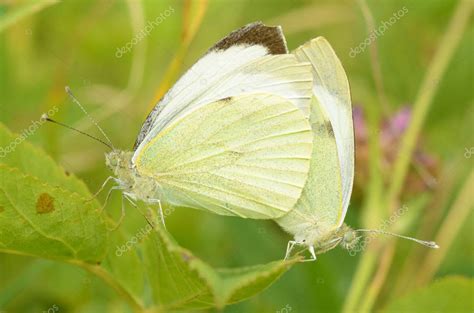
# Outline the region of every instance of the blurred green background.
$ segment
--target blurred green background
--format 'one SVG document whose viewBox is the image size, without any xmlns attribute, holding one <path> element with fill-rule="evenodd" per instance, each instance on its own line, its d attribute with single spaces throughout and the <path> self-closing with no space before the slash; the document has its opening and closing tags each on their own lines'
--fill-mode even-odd
<svg viewBox="0 0 474 313">
<path fill-rule="evenodd" d="M 345 67 L 351 86 L 353 103 L 364 116 L 358 123 L 356 185 L 346 222 L 355 227 L 380 227 L 390 215 L 386 202 L 396 170 L 393 165 L 396 161 L 405 128 L 393 129 L 402 107 L 411 115 L 422 90 L 433 92 L 420 133 L 413 132 L 417 138 L 414 156 L 409 162 L 400 193 L 391 203 L 396 207 L 407 206 L 409 213 L 399 218 L 392 229 L 407 235 L 429 240 L 442 238 L 442 248 L 434 252 L 412 243 L 387 238 L 353 257 L 339 248 L 319 257 L 317 262 L 296 265 L 268 289 L 250 300 L 227 307 L 223 312 L 321 312 L 393 310 L 418 290 L 451 275 L 470 277 L 474 274 L 473 215 L 474 114 L 473 89 L 474 74 L 473 49 L 474 29 L 471 17 L 466 27 L 453 31 L 460 39 L 457 45 L 455 35 L 442 41 L 460 2 L 455 0 L 313 1 L 306 0 L 114 1 L 5 1 L 0 3 L 0 122 L 19 134 L 42 114 L 55 106 L 59 109 L 53 118 L 97 135 L 87 119 L 64 93 L 64 86 L 69 85 L 94 118 L 98 120 L 118 148 L 131 149 L 144 118 L 162 93 L 215 42 L 236 28 L 256 20 L 283 26 L 290 50 L 316 36 L 324 36 L 329 40 Z M 0 312 L 44 312 L 56 304 L 62 312 L 128 312 L 129 308 L 119 296 L 99 279 L 74 266 L 20 256 L 0 254 Z M 283 257 L 289 236 L 271 222 L 222 217 L 191 210 L 178 209 L 167 219 L 168 229 L 180 244 L 214 266 L 243 266 L 269 262 Z M 109 174 L 104 165 L 104 146 L 62 128 L 46 124 L 27 139 L 41 147 L 69 172 L 74 173 L 94 192 Z M 366 39 L 371 25 L 378 27 L 405 6 L 408 11 L 362 52 L 352 57 L 350 51 Z M 150 21 L 171 8 L 173 12 L 128 52 L 118 57 L 117 49 L 124 46 Z M 433 81 L 423 84 L 428 72 L 439 65 L 433 61 L 442 44 L 455 49 L 440 77 L 433 70 Z M 129 206 L 123 228 L 132 234 L 143 222 L 142 217 Z M 106 209 L 117 219 L 120 213 L 120 198 L 115 194 Z"/>
</svg>

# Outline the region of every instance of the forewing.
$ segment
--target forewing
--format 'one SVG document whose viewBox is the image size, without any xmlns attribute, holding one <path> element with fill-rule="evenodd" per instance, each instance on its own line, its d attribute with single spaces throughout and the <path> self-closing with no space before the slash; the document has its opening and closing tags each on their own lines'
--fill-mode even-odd
<svg viewBox="0 0 474 313">
<path fill-rule="evenodd" d="M 181 77 L 151 112 L 144 123 L 135 144 L 136 150 L 143 141 L 148 141 L 170 123 L 201 106 L 220 99 L 245 93 L 274 93 L 289 99 L 308 114 L 311 95 L 312 77 L 309 64 L 302 64 L 292 55 L 278 53 L 286 53 L 286 45 L 280 27 L 267 27 L 261 23 L 253 23 L 235 31 L 220 41 L 213 47 Z"/>
<path fill-rule="evenodd" d="M 342 199 L 343 210 L 339 225 L 342 224 L 348 207 L 352 191 L 354 176 L 354 136 L 352 110 L 348 80 L 341 63 L 331 46 L 324 37 L 319 37 L 306 43 L 295 50 L 294 53 L 299 60 L 312 63 L 313 73 L 313 91 L 319 102 L 327 113 L 333 129 L 336 141 L 342 181 Z"/>
<path fill-rule="evenodd" d="M 307 177 L 312 149 L 312 135 L 309 121 L 298 108 L 289 101 L 281 97 L 269 94 L 248 94 L 225 99 L 208 104 L 190 113 L 167 127 L 141 149 L 135 156 L 137 169 L 141 175 L 153 177 L 162 188 L 164 199 L 173 205 L 207 210 L 222 215 L 234 215 L 247 218 L 268 219 L 283 215 L 290 211 L 300 196 Z"/>
</svg>

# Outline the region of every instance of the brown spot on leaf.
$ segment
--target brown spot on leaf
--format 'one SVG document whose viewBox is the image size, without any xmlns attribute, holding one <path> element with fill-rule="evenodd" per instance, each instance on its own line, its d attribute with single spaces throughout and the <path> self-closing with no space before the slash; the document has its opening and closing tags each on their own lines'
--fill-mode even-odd
<svg viewBox="0 0 474 313">
<path fill-rule="evenodd" d="M 5 211 L 4 207 L 2 206 L 0 206 L 0 212 L 1 214 L 4 210 Z"/>
<path fill-rule="evenodd" d="M 36 203 L 36 210 L 38 214 L 43 214 L 51 212 L 55 210 L 54 205 L 54 198 L 50 195 L 47 193 L 42 193 L 38 198 L 37 202 Z"/>
</svg>

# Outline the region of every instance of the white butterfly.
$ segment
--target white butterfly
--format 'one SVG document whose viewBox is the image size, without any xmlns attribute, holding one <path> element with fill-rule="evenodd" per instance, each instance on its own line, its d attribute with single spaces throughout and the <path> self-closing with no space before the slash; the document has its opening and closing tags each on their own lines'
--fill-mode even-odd
<svg viewBox="0 0 474 313">
<path fill-rule="evenodd" d="M 319 37 L 308 42 L 296 49 L 293 53 L 301 61 L 311 63 L 313 78 L 313 100 L 311 104 L 311 114 L 310 119 L 314 137 L 312 157 L 309 176 L 302 194 L 294 209 L 284 216 L 274 220 L 295 238 L 288 243 L 285 259 L 289 257 L 295 244 L 302 245 L 308 248 L 312 258 L 303 261 L 315 261 L 317 254 L 323 253 L 339 245 L 349 250 L 354 249 L 360 238 L 359 233 L 368 232 L 388 234 L 411 240 L 432 248 L 439 247 L 433 242 L 428 242 L 379 230 L 353 229 L 344 224 L 344 219 L 348 209 L 354 180 L 354 135 L 350 91 L 347 77 L 341 63 L 330 45 L 326 39 Z"/>
<path fill-rule="evenodd" d="M 330 249 L 341 243 L 345 247 L 351 247 L 356 243 L 357 239 L 355 232 L 343 224 L 346 213 L 349 205 L 354 177 L 354 136 L 350 93 L 348 81 L 342 65 L 328 42 L 324 38 L 320 37 L 310 41 L 296 49 L 293 53 L 299 60 L 310 62 L 312 66 L 314 96 L 311 107 L 311 121 L 314 137 L 314 144 L 309 177 L 301 197 L 292 211 L 286 215 L 276 220 L 284 229 L 295 236 L 295 240 L 289 242 L 286 256 L 288 257 L 294 244 L 299 244 L 307 246 L 312 256 L 311 260 L 316 259 L 316 253 L 321 253 Z"/>
</svg>

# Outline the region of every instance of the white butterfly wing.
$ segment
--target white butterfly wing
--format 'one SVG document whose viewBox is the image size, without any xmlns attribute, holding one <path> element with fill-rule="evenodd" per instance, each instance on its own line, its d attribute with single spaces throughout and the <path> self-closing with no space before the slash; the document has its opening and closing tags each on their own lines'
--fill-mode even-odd
<svg viewBox="0 0 474 313">
<path fill-rule="evenodd" d="M 299 62 L 294 55 L 274 53 L 286 53 L 286 46 L 283 36 L 279 27 L 267 27 L 260 23 L 252 23 L 232 33 L 219 42 L 203 57 L 186 72 L 170 90 L 158 104 L 146 120 L 138 137 L 135 148 L 138 152 L 141 143 L 149 141 L 159 133 L 165 126 L 201 106 L 220 99 L 246 93 L 264 92 L 278 95 L 290 100 L 304 112 L 309 115 L 309 104 L 311 96 L 312 77 L 309 64 Z"/>
<path fill-rule="evenodd" d="M 316 230 L 312 235 L 319 236 L 323 236 L 337 228 L 342 215 L 342 191 L 340 171 L 337 149 L 333 130 L 327 114 L 314 96 L 311 108 L 311 115 L 310 119 L 313 135 L 313 148 L 308 177 L 307 181 L 300 198 L 296 204 L 294 209 L 280 218 L 275 220 L 278 224 L 288 232 L 294 235 L 296 240 L 311 239 L 307 237 L 307 230 Z"/>
<path fill-rule="evenodd" d="M 140 175 L 153 178 L 160 186 L 163 193 L 162 199 L 175 206 L 190 207 L 209 211 L 223 215 L 234 215 L 247 218 L 268 219 L 282 216 L 291 210 L 300 196 L 307 179 L 312 148 L 312 132 L 308 120 L 299 109 L 288 100 L 278 96 L 269 94 L 248 94 L 225 99 L 211 103 L 194 110 L 170 125 L 147 143 L 136 156 L 136 167 Z"/>
<path fill-rule="evenodd" d="M 313 71 L 313 91 L 319 102 L 326 112 L 333 128 L 337 149 L 340 166 L 340 173 L 342 181 L 342 214 L 338 226 L 342 225 L 344 218 L 348 208 L 352 191 L 354 176 L 354 134 L 350 91 L 347 77 L 340 61 L 328 41 L 321 36 L 306 43 L 298 48 L 293 52 L 299 60 L 311 63 Z"/>
</svg>

